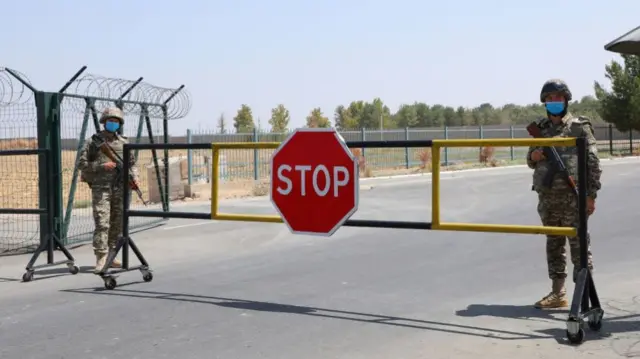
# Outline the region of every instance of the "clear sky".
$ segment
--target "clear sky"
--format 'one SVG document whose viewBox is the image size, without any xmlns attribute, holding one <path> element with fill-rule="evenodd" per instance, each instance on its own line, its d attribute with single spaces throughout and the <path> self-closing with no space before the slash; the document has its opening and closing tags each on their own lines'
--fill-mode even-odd
<svg viewBox="0 0 640 359">
<path fill-rule="evenodd" d="M 141 76 L 148 82 L 165 87 L 188 86 L 194 106 L 187 118 L 170 122 L 170 133 L 178 135 L 189 129 L 215 129 L 217 117 L 223 112 L 230 121 L 242 103 L 250 105 L 263 127 L 267 127 L 271 108 L 281 102 L 291 110 L 291 127 L 303 126 L 309 110 L 319 105 L 330 119 L 337 104 L 380 97 L 395 111 L 400 104 L 418 101 L 456 106 L 476 106 L 484 102 L 500 105 L 511 102 L 521 104 L 536 102 L 542 84 L 549 76 L 567 79 L 576 97 L 593 94 L 593 80 L 604 81 L 604 65 L 620 57 L 602 49 L 606 43 L 640 24 L 640 0 L 560 0 L 556 1 L 460 0 L 432 1 L 402 0 L 314 0 L 233 0 L 221 1 L 111 0 L 107 1 L 67 0 L 0 0 L 3 34 L 0 49 L 0 65 L 23 71 L 38 88 L 56 91 L 80 66 L 87 65 L 89 73 L 134 80 Z"/>
</svg>

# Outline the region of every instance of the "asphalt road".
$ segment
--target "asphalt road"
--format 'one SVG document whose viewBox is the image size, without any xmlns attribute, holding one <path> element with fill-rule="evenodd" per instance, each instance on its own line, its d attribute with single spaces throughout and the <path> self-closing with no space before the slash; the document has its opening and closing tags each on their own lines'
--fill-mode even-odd
<svg viewBox="0 0 640 359">
<path fill-rule="evenodd" d="M 19 283 L 28 256 L 0 257 L 0 359 L 180 358 L 272 358 L 276 359 L 379 358 L 391 359 L 434 358 L 611 358 L 640 356 L 639 289 L 635 206 L 640 203 L 639 160 L 606 161 L 603 186 L 591 224 L 597 284 L 606 313 L 602 333 L 587 332 L 587 341 L 577 348 L 564 342 L 566 311 L 537 311 L 530 305 L 550 290 L 544 259 L 545 246 L 543 236 L 401 230 L 341 228 L 332 238 L 289 235 L 285 225 L 181 220 L 171 220 L 167 225 L 134 235 L 155 271 L 155 281 L 143 284 L 139 272 L 123 273 L 115 290 L 104 290 L 102 280 L 87 272 L 91 263 L 90 247 L 73 250 L 84 272 L 73 277 L 63 269 L 46 270 L 29 283 Z M 442 180 L 442 220 L 514 224 L 538 224 L 535 193 L 531 192 L 529 169 L 500 169 L 491 171 L 448 175 Z M 430 185 L 427 178 L 406 178 L 363 182 L 360 207 L 354 218 L 424 220 L 430 219 Z M 267 199 L 225 201 L 224 210 L 242 213 L 275 213 Z M 184 206 L 195 211 L 206 211 L 206 206 Z"/>
</svg>

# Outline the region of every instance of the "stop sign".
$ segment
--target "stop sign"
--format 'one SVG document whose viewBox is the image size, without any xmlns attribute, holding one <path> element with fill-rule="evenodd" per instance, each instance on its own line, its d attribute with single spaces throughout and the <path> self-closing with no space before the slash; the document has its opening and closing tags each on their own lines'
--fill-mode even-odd
<svg viewBox="0 0 640 359">
<path fill-rule="evenodd" d="M 342 138 L 334 129 L 302 128 L 297 130 L 282 143 L 271 157 L 271 177 L 270 196 L 273 204 L 292 233 L 330 236 L 352 215 L 357 211 L 359 198 L 358 163 Z"/>
</svg>

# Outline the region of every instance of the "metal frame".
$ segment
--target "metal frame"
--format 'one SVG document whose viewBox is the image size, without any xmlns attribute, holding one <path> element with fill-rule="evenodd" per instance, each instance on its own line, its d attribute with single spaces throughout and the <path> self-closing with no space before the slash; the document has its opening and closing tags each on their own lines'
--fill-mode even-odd
<svg viewBox="0 0 640 359">
<path fill-rule="evenodd" d="M 119 273 L 139 270 L 142 274 L 144 281 L 149 282 L 153 280 L 153 273 L 147 261 L 131 237 L 129 227 L 129 218 L 134 216 L 143 217 L 181 218 L 211 220 L 211 214 L 186 212 L 144 211 L 130 210 L 131 194 L 131 190 L 125 185 L 129 183 L 128 175 L 131 167 L 130 158 L 130 154 L 132 150 L 150 149 L 154 151 L 160 149 L 166 152 L 172 149 L 185 149 L 189 150 L 206 149 L 211 149 L 211 144 L 175 144 L 171 143 L 159 144 L 150 143 L 152 144 L 125 144 L 123 147 L 123 158 L 122 183 L 127 187 L 123 194 L 123 200 L 124 204 L 123 213 L 122 234 L 119 238 L 115 248 L 109 252 L 104 267 L 97 274 L 102 278 L 107 289 L 114 289 L 117 284 L 116 279 Z M 109 270 L 110 265 L 113 261 L 120 251 L 122 251 L 122 268 Z M 140 263 L 140 265 L 131 267 L 129 262 L 129 249 L 131 249 Z"/>
<path fill-rule="evenodd" d="M 571 343 L 578 344 L 584 340 L 584 331 L 582 327 L 586 317 L 590 328 L 594 330 L 601 330 L 603 313 L 592 276 L 587 264 L 587 160 L 587 138 L 572 138 L 498 139 L 450 140 L 424 140 L 414 141 L 408 140 L 386 141 L 351 141 L 346 143 L 349 148 L 409 148 L 432 147 L 432 215 L 431 222 L 360 220 L 348 219 L 343 226 L 355 227 L 430 230 L 558 235 L 576 237 L 580 238 L 580 269 L 567 322 L 567 337 Z M 578 198 L 579 228 L 564 227 L 440 222 L 440 149 L 448 147 L 481 147 L 483 146 L 505 147 L 528 146 L 577 146 L 579 169 Z M 153 277 L 149 265 L 129 235 L 129 217 L 155 217 L 252 222 L 273 223 L 285 223 L 279 215 L 232 214 L 219 212 L 217 195 L 219 184 L 218 172 L 219 153 L 220 149 L 277 149 L 281 142 L 264 142 L 259 143 L 140 144 L 124 144 L 123 184 L 128 182 L 129 154 L 131 150 L 182 149 L 211 149 L 213 153 L 212 168 L 212 196 L 210 213 L 141 211 L 129 209 L 130 191 L 125 191 L 123 218 L 123 232 L 114 251 L 109 254 L 105 265 L 99 273 L 107 289 L 114 289 L 117 284 L 115 279 L 117 273 L 140 269 L 146 282 L 150 282 Z M 123 268 L 109 271 L 109 265 L 122 249 Z M 129 268 L 129 247 L 133 250 L 141 265 Z"/>
<path fill-rule="evenodd" d="M 72 206 L 78 181 L 77 161 L 90 115 L 93 119 L 94 125 L 99 131 L 98 116 L 95 106 L 96 101 L 109 102 L 122 109 L 124 105 L 135 105 L 140 111 L 126 111 L 140 114 L 137 140 L 141 139 L 143 124 L 146 124 L 150 143 L 154 141 L 149 111 L 161 112 L 163 125 L 163 140 L 166 144 L 169 140 L 168 127 L 168 119 L 186 116 L 186 111 L 178 110 L 181 115 L 171 114 L 170 106 L 178 94 L 183 94 L 184 84 L 176 89 L 161 88 L 142 82 L 143 76 L 133 82 L 116 98 L 93 96 L 89 94 L 67 93 L 68 89 L 75 83 L 81 82 L 88 77 L 89 82 L 100 81 L 99 88 L 113 84 L 120 85 L 130 81 L 90 75 L 80 78 L 88 67 L 83 65 L 57 92 L 48 92 L 38 90 L 16 71 L 8 68 L 2 68 L 10 75 L 33 93 L 37 113 L 38 147 L 49 149 L 47 156 L 42 156 L 39 160 L 39 203 L 48 203 L 46 210 L 52 212 L 54 226 L 50 227 L 45 216 L 41 216 L 40 225 L 40 242 L 45 243 L 50 235 L 46 230 L 54 230 L 53 234 L 57 241 L 67 244 L 67 235 L 73 209 Z M 66 98 L 82 99 L 86 102 L 85 111 L 79 143 L 79 147 L 76 152 L 76 162 L 67 201 L 66 211 L 62 211 L 64 207 L 62 172 L 61 145 L 61 124 L 62 118 L 61 103 Z M 169 211 L 168 188 L 163 182 L 168 183 L 168 150 L 164 151 L 164 174 L 160 173 L 158 156 L 155 150 L 152 156 L 164 213 Z M 29 280 L 33 274 L 31 261 L 24 278 Z M 131 93 L 134 89 L 142 91 L 142 98 Z M 159 216 L 161 222 L 169 217 Z M 166 100 L 160 98 L 166 94 Z M 130 96 L 136 99 L 125 99 Z"/>
<path fill-rule="evenodd" d="M 79 273 L 79 268 L 75 263 L 75 259 L 56 235 L 54 230 L 55 224 L 54 211 L 54 192 L 51 187 L 54 173 L 50 168 L 50 162 L 47 157 L 51 154 L 48 149 L 25 149 L 23 150 L 4 150 L 0 151 L 0 156 L 15 156 L 38 155 L 44 157 L 44 161 L 47 165 L 45 170 L 45 174 L 40 174 L 39 178 L 45 182 L 46 194 L 46 201 L 39 204 L 39 209 L 28 209 L 6 208 L 0 209 L 0 214 L 22 214 L 39 215 L 44 218 L 46 224 L 45 228 L 40 227 L 41 237 L 40 243 L 26 266 L 26 270 L 22 278 L 23 282 L 30 282 L 33 278 L 35 271 L 39 269 L 57 266 L 63 264 L 68 266 L 70 273 L 74 275 Z M 54 250 L 61 250 L 67 260 L 54 262 Z M 46 251 L 47 257 L 47 264 L 35 265 L 39 255 Z M 44 198 L 41 194 L 40 198 Z"/>
</svg>

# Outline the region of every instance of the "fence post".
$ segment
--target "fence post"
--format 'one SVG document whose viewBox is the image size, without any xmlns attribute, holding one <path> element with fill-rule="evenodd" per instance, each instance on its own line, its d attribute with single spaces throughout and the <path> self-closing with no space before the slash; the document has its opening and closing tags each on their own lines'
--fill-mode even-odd
<svg viewBox="0 0 640 359">
<path fill-rule="evenodd" d="M 61 98 L 58 93 L 50 93 L 38 91 L 34 94 L 37 109 L 38 133 L 38 147 L 47 149 L 50 151 L 48 156 L 40 156 L 39 165 L 40 180 L 39 183 L 39 200 L 41 204 L 47 203 L 47 197 L 49 194 L 46 186 L 49 179 L 52 182 L 49 188 L 52 192 L 53 208 L 48 208 L 48 210 L 53 212 L 54 223 L 53 234 L 65 244 L 67 243 L 67 239 L 63 238 L 62 227 L 63 218 L 62 181 L 61 137 L 60 124 L 60 106 Z M 45 242 L 48 238 L 48 230 L 41 230 L 47 228 L 46 221 L 46 216 L 41 216 L 40 223 L 40 240 Z M 51 166 L 47 167 L 47 160 Z M 53 170 L 53 174 L 48 172 Z M 51 176 L 47 179 L 47 175 Z"/>
<path fill-rule="evenodd" d="M 407 147 L 405 147 L 405 159 L 406 169 L 408 169 L 410 168 L 409 155 L 409 148 Z M 409 132 L 409 127 L 405 127 L 405 140 L 408 141 L 409 141 L 410 137 Z"/>
<path fill-rule="evenodd" d="M 510 155 L 511 161 L 514 161 L 515 159 L 514 148 L 512 145 L 510 148 Z M 514 126 L 512 125 L 510 125 L 510 138 L 512 139 L 516 138 L 514 136 Z"/>
<path fill-rule="evenodd" d="M 254 180 L 258 181 L 259 177 L 259 164 L 260 166 L 259 159 L 259 154 L 258 149 L 254 149 Z M 259 136 L 258 129 L 254 127 L 253 130 L 253 142 L 259 142 Z"/>
<path fill-rule="evenodd" d="M 188 148 L 187 153 L 187 167 L 188 185 L 192 185 L 192 150 Z M 192 134 L 190 129 L 187 129 L 187 143 L 191 144 L 192 142 Z"/>
<path fill-rule="evenodd" d="M 448 158 L 448 152 L 449 148 L 445 146 L 444 151 L 444 165 L 447 166 L 448 166 L 449 163 Z M 449 139 L 448 130 L 448 126 L 444 126 L 444 138 L 445 140 Z"/>
<path fill-rule="evenodd" d="M 630 129 L 629 132 L 629 154 L 630 156 L 633 155 L 633 130 Z"/>
<path fill-rule="evenodd" d="M 361 141 L 365 141 L 366 139 L 366 132 L 364 128 L 361 128 Z M 365 148 L 362 148 L 362 155 L 366 160 L 365 153 Z"/>
<path fill-rule="evenodd" d="M 484 138 L 483 127 L 482 125 L 479 125 L 479 139 L 483 139 Z M 480 147 L 479 150 L 479 155 L 483 154 L 482 153 L 482 147 Z"/>
<path fill-rule="evenodd" d="M 610 156 L 613 156 L 613 125 L 609 123 L 608 128 L 609 152 Z"/>
</svg>

